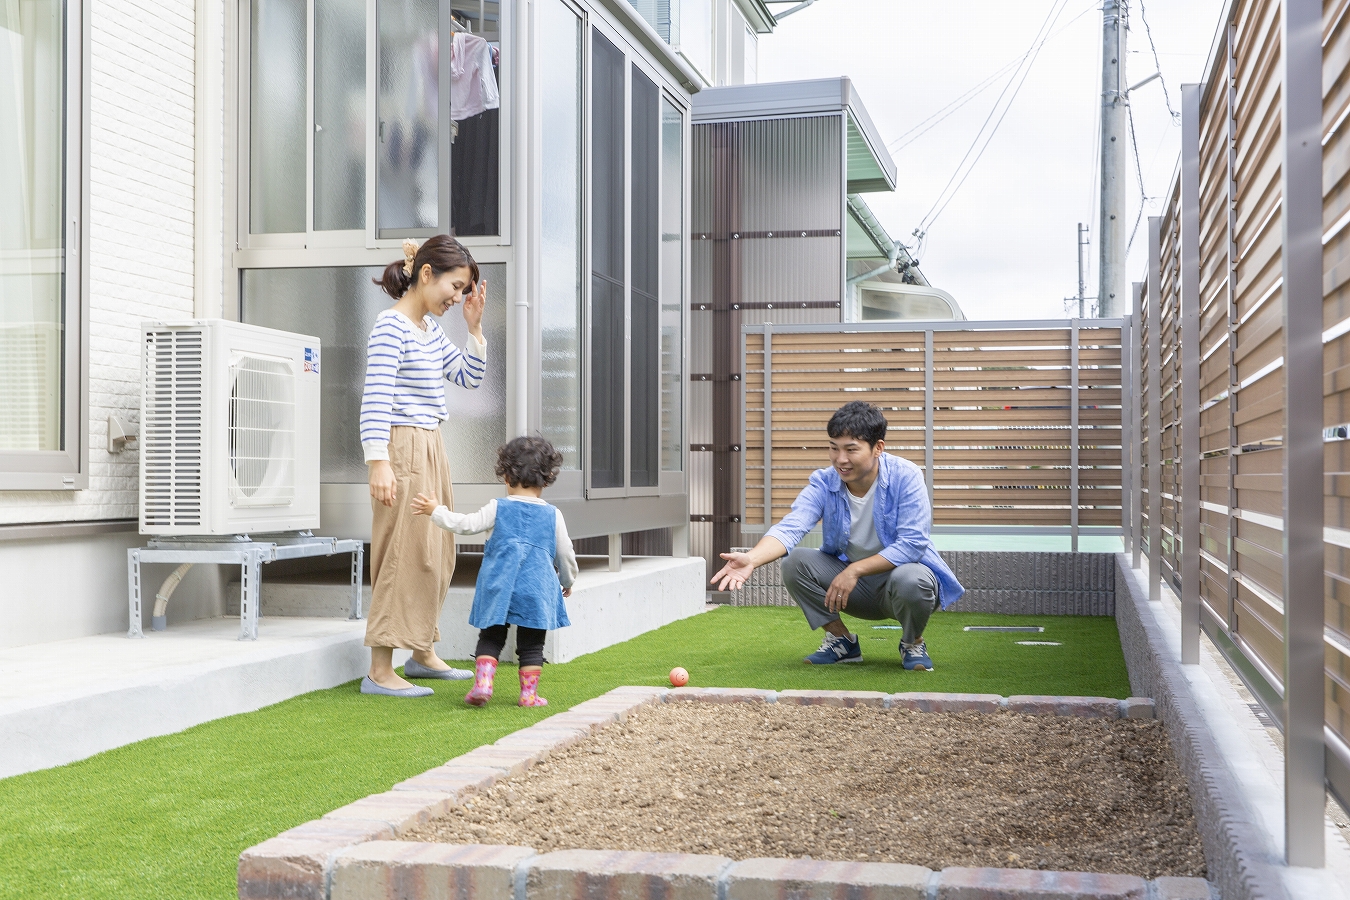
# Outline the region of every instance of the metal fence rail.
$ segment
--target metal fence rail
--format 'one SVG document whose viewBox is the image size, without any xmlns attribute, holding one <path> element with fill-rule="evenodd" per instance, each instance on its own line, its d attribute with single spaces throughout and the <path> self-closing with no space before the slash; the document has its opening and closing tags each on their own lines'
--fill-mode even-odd
<svg viewBox="0 0 1350 900">
<path fill-rule="evenodd" d="M 1138 287 L 1134 326 L 1138 339 L 1127 356 L 1140 361 L 1138 414 L 1144 471 L 1131 504 L 1141 511 L 1127 540 L 1148 547 L 1151 598 L 1165 581 L 1183 601 L 1182 661 L 1197 662 L 1202 627 L 1285 731 L 1286 858 L 1292 865 L 1323 865 L 1323 779 L 1343 801 L 1350 800 L 1350 483 L 1350 275 L 1350 150 L 1343 125 L 1350 113 L 1350 0 L 1232 0 L 1202 84 L 1182 86 L 1182 157 L 1161 216 L 1149 220 L 1147 280 Z"/>
<path fill-rule="evenodd" d="M 1023 322 L 925 322 L 897 324 L 772 325 L 744 326 L 745 522 L 767 523 L 781 519 L 814 470 L 827 463 L 826 423 L 835 409 L 852 400 L 865 400 L 884 408 L 890 425 L 886 448 L 924 468 L 936 527 L 977 527 L 985 531 L 1038 529 L 1070 535 L 1075 547 L 1080 532 L 1120 534 L 1122 518 L 1121 465 L 1121 320 L 1052 320 Z"/>
</svg>

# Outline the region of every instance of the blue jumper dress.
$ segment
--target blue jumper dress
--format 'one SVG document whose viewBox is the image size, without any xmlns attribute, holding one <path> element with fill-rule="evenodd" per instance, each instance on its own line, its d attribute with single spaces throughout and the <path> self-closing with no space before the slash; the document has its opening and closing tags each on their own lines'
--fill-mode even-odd
<svg viewBox="0 0 1350 900">
<path fill-rule="evenodd" d="M 503 624 L 550 630 L 570 625 L 555 564 L 556 550 L 556 510 L 554 506 L 504 499 L 497 500 L 496 519 L 492 535 L 486 543 L 469 620 L 472 627 L 480 629 Z"/>
</svg>

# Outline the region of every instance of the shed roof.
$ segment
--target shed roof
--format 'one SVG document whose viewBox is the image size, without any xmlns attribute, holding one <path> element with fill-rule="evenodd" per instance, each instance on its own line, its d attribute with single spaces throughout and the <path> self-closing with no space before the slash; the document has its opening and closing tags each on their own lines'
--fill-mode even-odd
<svg viewBox="0 0 1350 900">
<path fill-rule="evenodd" d="M 846 121 L 847 135 L 847 193 L 894 191 L 896 184 L 896 166 L 848 77 L 803 81 L 766 83 L 706 88 L 693 96 L 693 124 L 715 122 L 842 113 Z"/>
</svg>

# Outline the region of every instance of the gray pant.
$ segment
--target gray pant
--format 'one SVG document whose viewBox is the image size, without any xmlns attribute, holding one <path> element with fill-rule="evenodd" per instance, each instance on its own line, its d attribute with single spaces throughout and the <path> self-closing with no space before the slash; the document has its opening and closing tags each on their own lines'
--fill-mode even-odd
<svg viewBox="0 0 1350 900">
<path fill-rule="evenodd" d="M 936 576 L 929 568 L 919 563 L 907 563 L 886 572 L 860 578 L 851 593 L 844 611 L 852 616 L 869 620 L 895 619 L 901 625 L 904 643 L 915 643 L 920 639 L 930 617 L 939 605 L 939 591 Z M 846 563 L 817 549 L 797 547 L 781 563 L 782 580 L 792 598 L 800 607 L 813 630 L 840 619 L 839 615 L 826 609 L 825 597 L 832 580 L 846 568 Z"/>
</svg>

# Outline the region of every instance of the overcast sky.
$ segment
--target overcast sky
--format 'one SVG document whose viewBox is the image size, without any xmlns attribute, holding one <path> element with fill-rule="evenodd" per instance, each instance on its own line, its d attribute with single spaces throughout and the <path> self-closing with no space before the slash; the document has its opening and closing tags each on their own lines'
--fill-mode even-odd
<svg viewBox="0 0 1350 900">
<path fill-rule="evenodd" d="M 1092 228 L 1087 295 L 1096 295 L 1096 138 L 1100 112 L 1100 0 L 964 0 L 954 4 L 925 0 L 820 0 L 783 21 L 774 34 L 760 36 L 758 80 L 775 81 L 847 75 L 852 79 L 884 141 L 888 144 L 1026 52 L 1050 10 L 1064 2 L 1061 13 L 991 143 L 955 196 L 928 229 L 920 266 L 931 283 L 952 293 L 970 319 L 1064 317 L 1064 298 L 1077 293 L 1075 230 L 1080 220 Z M 924 134 L 892 154 L 898 167 L 898 191 L 865 197 L 892 237 L 913 244 L 911 233 L 932 207 L 993 107 L 1011 71 Z M 1199 80 L 1222 12 L 1222 0 L 1151 0 L 1143 4 L 1173 108 L 1180 111 L 1179 85 Z M 1156 80 L 1131 95 L 1145 190 L 1152 198 L 1143 215 L 1157 215 L 1176 164 L 1180 130 L 1167 111 L 1161 84 Z M 1136 0 L 1131 7 L 1127 76 L 1132 84 L 1157 70 Z M 1146 221 L 1141 224 L 1129 257 L 1127 281 L 1143 279 Z M 1127 236 L 1141 205 L 1133 158 L 1128 169 Z"/>
</svg>

